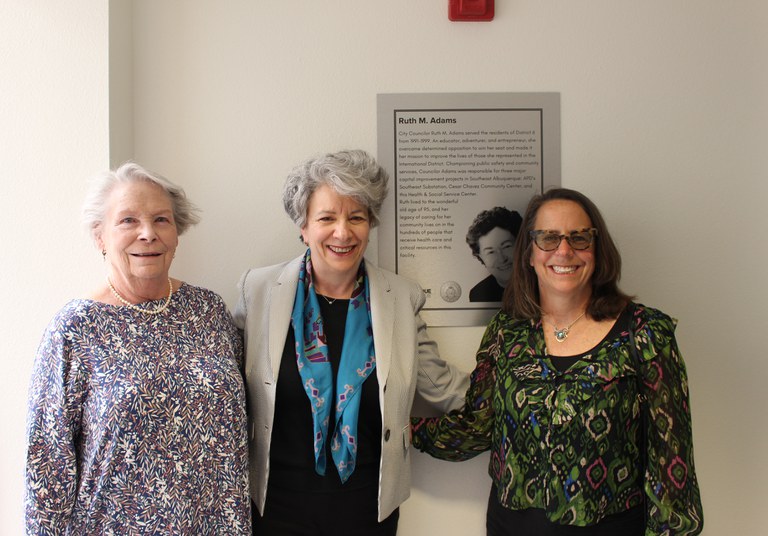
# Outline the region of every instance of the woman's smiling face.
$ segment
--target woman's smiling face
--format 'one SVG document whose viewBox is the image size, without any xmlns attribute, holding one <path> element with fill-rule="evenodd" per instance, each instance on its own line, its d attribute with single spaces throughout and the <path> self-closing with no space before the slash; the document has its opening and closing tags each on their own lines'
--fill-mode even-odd
<svg viewBox="0 0 768 536">
<path fill-rule="evenodd" d="M 160 186 L 148 181 L 134 181 L 116 185 L 107 199 L 107 205 L 97 244 L 106 254 L 105 260 L 108 262 L 111 281 L 119 287 L 127 287 L 132 291 L 145 280 L 159 280 L 165 285 L 178 242 L 178 235 L 170 197 Z"/>
<path fill-rule="evenodd" d="M 543 251 L 532 242 L 531 247 L 530 264 L 537 274 L 540 296 L 544 299 L 555 295 L 589 297 L 592 292 L 592 278 L 595 268 L 594 250 L 595 244 L 584 250 L 574 250 L 564 238 L 555 250 Z M 545 203 L 538 210 L 535 221 L 535 230 L 547 230 L 562 235 L 568 235 L 574 231 L 579 231 L 593 227 L 590 218 L 577 202 L 566 200 L 553 200 Z"/>
<path fill-rule="evenodd" d="M 343 279 L 347 278 L 354 279 L 364 255 L 369 240 L 370 226 L 368 209 L 350 197 L 340 195 L 328 185 L 322 185 L 310 197 L 307 212 L 307 223 L 301 230 L 303 240 L 310 248 L 314 276 L 318 277 L 321 282 L 323 278 Z"/>
<path fill-rule="evenodd" d="M 478 256 L 484 265 L 497 281 L 500 286 L 505 286 L 509 280 L 512 273 L 513 265 L 513 255 L 515 243 L 515 237 L 509 230 L 498 227 L 494 227 L 492 230 L 478 239 Z"/>
</svg>

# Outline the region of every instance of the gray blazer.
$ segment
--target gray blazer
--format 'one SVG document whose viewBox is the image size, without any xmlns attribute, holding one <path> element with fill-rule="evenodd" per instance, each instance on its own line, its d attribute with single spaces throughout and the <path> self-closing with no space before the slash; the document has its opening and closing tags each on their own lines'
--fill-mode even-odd
<svg viewBox="0 0 768 536">
<path fill-rule="evenodd" d="M 380 521 L 389 516 L 410 494 L 410 414 L 416 392 L 424 403 L 441 413 L 462 406 L 469 381 L 468 376 L 439 358 L 436 342 L 430 339 L 419 313 L 425 302 L 424 292 L 417 284 L 397 275 L 380 269 L 365 260 L 368 275 L 382 426 L 382 455 L 380 467 L 378 512 Z M 269 475 L 270 444 L 274 418 L 276 385 L 298 282 L 298 275 L 302 256 L 286 263 L 247 271 L 239 282 L 240 296 L 234 314 L 235 322 L 244 332 L 246 348 L 245 370 L 248 393 L 250 475 L 251 495 L 259 511 L 263 513 Z"/>
</svg>

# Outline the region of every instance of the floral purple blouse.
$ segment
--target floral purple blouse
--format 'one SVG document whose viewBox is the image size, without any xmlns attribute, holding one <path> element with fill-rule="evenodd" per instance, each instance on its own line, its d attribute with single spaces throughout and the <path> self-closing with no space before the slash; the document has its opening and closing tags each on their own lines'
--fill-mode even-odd
<svg viewBox="0 0 768 536">
<path fill-rule="evenodd" d="M 173 296 L 169 309 L 155 317 L 124 307 L 87 300 L 72 300 L 57 313 L 45 332 L 36 357 L 30 390 L 25 504 L 27 533 L 36 535 L 153 534 L 237 535 L 251 533 L 247 462 L 247 432 L 244 388 L 240 368 L 242 364 L 242 340 L 221 298 L 211 291 L 185 284 Z"/>
</svg>

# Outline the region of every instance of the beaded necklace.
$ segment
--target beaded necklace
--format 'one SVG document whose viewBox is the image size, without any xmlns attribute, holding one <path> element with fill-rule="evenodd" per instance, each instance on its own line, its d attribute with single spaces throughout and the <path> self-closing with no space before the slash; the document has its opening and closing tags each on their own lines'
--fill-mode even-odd
<svg viewBox="0 0 768 536">
<path fill-rule="evenodd" d="M 167 309 L 171 301 L 173 290 L 172 282 L 169 276 L 168 280 L 169 286 L 169 293 L 164 303 L 156 309 L 146 309 L 132 303 L 131 303 L 121 296 L 114 287 L 108 277 L 107 279 L 108 285 L 112 293 L 118 301 L 130 308 L 140 312 L 152 315 L 156 315 L 161 313 Z"/>
</svg>

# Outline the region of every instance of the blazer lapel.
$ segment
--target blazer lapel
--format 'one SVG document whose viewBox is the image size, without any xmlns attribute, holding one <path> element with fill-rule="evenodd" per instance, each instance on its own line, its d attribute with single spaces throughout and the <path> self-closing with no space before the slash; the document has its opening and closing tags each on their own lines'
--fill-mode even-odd
<svg viewBox="0 0 768 536">
<path fill-rule="evenodd" d="M 269 318 L 269 346 L 268 351 L 273 373 L 273 379 L 277 379 L 286 339 L 290 324 L 298 281 L 298 274 L 302 256 L 288 264 L 275 282 L 271 290 Z"/>
<path fill-rule="evenodd" d="M 378 268 L 366 261 L 366 270 L 369 279 L 372 325 L 376 358 L 377 378 L 381 387 L 385 387 L 391 363 L 393 336 L 395 304 L 395 297 L 389 282 Z"/>
</svg>

